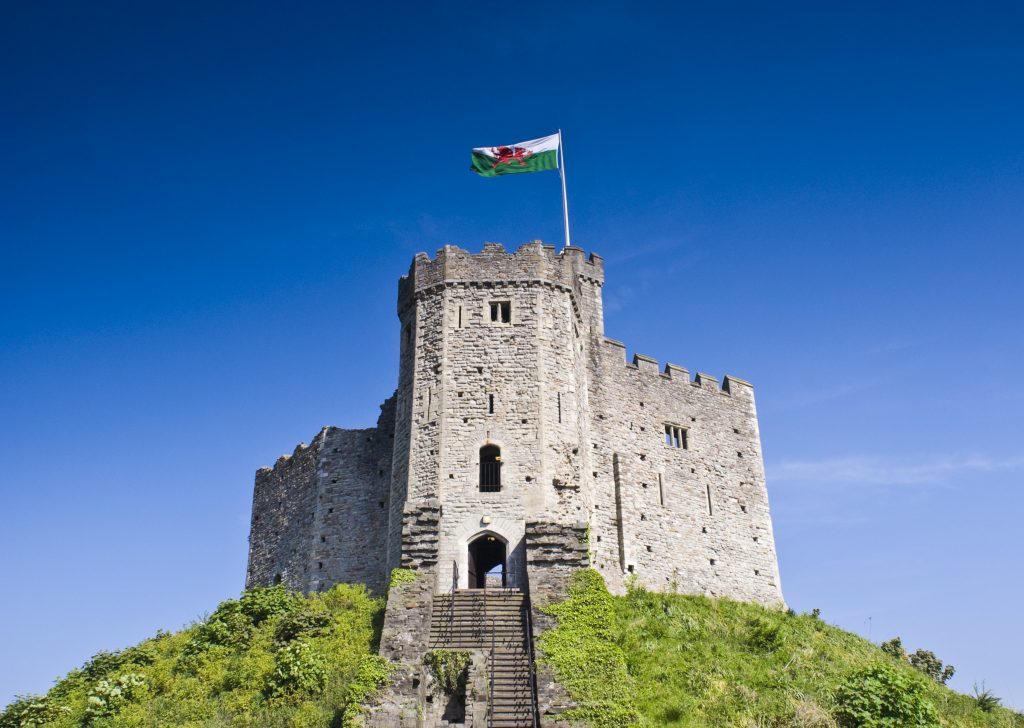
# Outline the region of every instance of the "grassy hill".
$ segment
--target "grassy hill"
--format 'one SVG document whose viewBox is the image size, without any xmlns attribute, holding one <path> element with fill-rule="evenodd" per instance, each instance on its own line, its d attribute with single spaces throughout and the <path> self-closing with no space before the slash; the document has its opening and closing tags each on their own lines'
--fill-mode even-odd
<svg viewBox="0 0 1024 728">
<path fill-rule="evenodd" d="M 547 609 L 559 619 L 559 627 L 540 638 L 540 651 L 581 706 L 573 713 L 599 726 L 726 726 L 823 728 L 837 726 L 913 726 L 1024 727 L 1024 716 L 991 704 L 984 711 L 975 698 L 952 691 L 860 637 L 831 626 L 812 615 L 797 615 L 728 600 L 631 590 L 625 597 L 611 597 L 597 572 L 583 571 L 574 576 L 570 599 Z"/>
<path fill-rule="evenodd" d="M 974 698 L 951 691 L 871 643 L 808 615 L 794 615 L 749 604 L 633 589 L 625 597 L 610 596 L 599 574 L 588 570 L 575 575 L 569 600 L 548 607 L 560 625 L 540 639 L 539 650 L 580 705 L 573 714 L 603 728 L 626 726 L 714 726 L 826 728 L 836 726 L 911 726 L 1024 727 L 1024 716 L 990 704 L 985 711 Z M 51 726 L 62 728 L 142 726 L 337 727 L 351 725 L 361 700 L 385 681 L 389 667 L 376 655 L 384 600 L 371 598 L 363 588 L 341 585 L 319 595 L 293 595 L 278 587 L 254 590 L 220 605 L 210 617 L 178 633 L 164 633 L 121 652 L 100 654 L 58 682 L 46 696 L 18 699 L 0 715 L 0 728 Z"/>
<path fill-rule="evenodd" d="M 121 652 L 100 654 L 61 680 L 43 697 L 18 699 L 0 715 L 0 728 L 52 725 L 56 728 L 152 726 L 317 727 L 345 725 L 353 718 L 354 707 L 387 676 L 387 667 L 376 654 L 383 613 L 383 600 L 371 598 L 362 587 L 339 585 L 324 593 L 305 596 L 290 594 L 281 586 L 248 591 L 240 599 L 224 602 L 204 621 L 174 634 L 163 633 Z"/>
</svg>

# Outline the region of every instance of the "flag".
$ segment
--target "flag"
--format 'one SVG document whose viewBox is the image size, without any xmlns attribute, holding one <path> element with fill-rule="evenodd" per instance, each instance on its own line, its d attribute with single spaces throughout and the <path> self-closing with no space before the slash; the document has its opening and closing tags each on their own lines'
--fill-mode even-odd
<svg viewBox="0 0 1024 728">
<path fill-rule="evenodd" d="M 511 174 L 554 170 L 558 168 L 558 153 L 560 141 L 560 134 L 556 134 L 507 146 L 476 148 L 472 150 L 471 170 L 482 176 L 489 177 Z"/>
</svg>

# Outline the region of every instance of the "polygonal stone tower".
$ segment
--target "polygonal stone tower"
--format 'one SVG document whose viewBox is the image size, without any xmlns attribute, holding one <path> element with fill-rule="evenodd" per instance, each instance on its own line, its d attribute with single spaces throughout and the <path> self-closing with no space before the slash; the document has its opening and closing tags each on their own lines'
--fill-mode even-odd
<svg viewBox="0 0 1024 728">
<path fill-rule="evenodd" d="M 628 363 L 624 345 L 604 336 L 602 303 L 603 259 L 570 246 L 561 251 L 534 241 L 509 254 L 501 245 L 487 244 L 479 255 L 448 245 L 433 257 L 418 253 L 398 292 L 401 350 L 397 392 L 383 405 L 377 427 L 364 430 L 323 429 L 311 443 L 256 474 L 247 586 L 282 582 L 296 589 L 317 590 L 339 582 L 361 582 L 382 593 L 395 566 L 416 572 L 414 584 L 401 586 L 403 609 L 389 607 L 381 653 L 410 668 L 396 682 L 388 720 L 411 707 L 422 713 L 425 705 L 416 667 L 436 632 L 438 595 L 447 594 L 453 610 L 458 591 L 494 589 L 538 602 L 562 597 L 571 571 L 590 565 L 600 571 L 612 591 L 622 592 L 630 578 L 644 586 L 782 605 L 752 386 L 734 377 L 689 376 L 686 369 L 637 354 Z M 550 626 L 534 608 L 534 632 Z"/>
</svg>

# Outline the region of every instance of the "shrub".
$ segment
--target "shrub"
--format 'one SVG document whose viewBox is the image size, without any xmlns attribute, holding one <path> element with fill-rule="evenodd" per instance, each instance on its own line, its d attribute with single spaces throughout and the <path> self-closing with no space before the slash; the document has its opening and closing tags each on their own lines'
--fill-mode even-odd
<svg viewBox="0 0 1024 728">
<path fill-rule="evenodd" d="M 281 588 L 261 590 L 222 603 L 209 618 L 175 634 L 164 633 L 121 652 L 102 652 L 60 681 L 42 698 L 20 698 L 0 713 L 0 728 L 44 725 L 50 728 L 99 728 L 155 726 L 195 726 L 253 728 L 321 728 L 332 725 L 363 663 L 378 642 L 383 603 L 358 586 L 338 585 L 323 593 L 290 596 Z M 373 666 L 381 659 L 372 655 Z"/>
<path fill-rule="evenodd" d="M 213 645 L 230 646 L 241 646 L 247 644 L 253 631 L 253 623 L 250 617 L 243 613 L 241 606 L 238 601 L 232 601 L 223 602 L 208 619 L 197 627 L 192 641 L 187 651 L 191 654 L 197 653 Z"/>
<path fill-rule="evenodd" d="M 244 592 L 238 601 L 240 611 L 250 619 L 253 625 L 257 626 L 271 617 L 297 609 L 303 603 L 303 598 L 299 595 L 290 592 L 282 585 L 276 585 L 271 587 L 257 588 Z"/>
<path fill-rule="evenodd" d="M 115 714 L 136 697 L 147 681 L 142 675 L 133 673 L 121 674 L 116 680 L 102 679 L 88 695 L 84 721 L 88 724 L 98 718 L 104 718 Z"/>
<path fill-rule="evenodd" d="M 911 676 L 889 664 L 879 663 L 857 671 L 850 675 L 836 694 L 835 717 L 841 726 L 852 728 L 906 728 L 938 725 L 938 718 L 934 707 L 927 699 L 924 685 Z"/>
<path fill-rule="evenodd" d="M 469 651 L 451 650 L 434 650 L 427 653 L 424 658 L 424 662 L 430 667 L 440 687 L 445 693 L 450 695 L 459 692 L 465 685 L 468 678 L 468 668 L 471 661 L 471 657 Z"/>
<path fill-rule="evenodd" d="M 769 653 L 780 649 L 785 642 L 780 625 L 772 623 L 764 619 L 758 619 L 751 622 L 747 642 L 750 647 L 757 651 Z"/>
<path fill-rule="evenodd" d="M 274 628 L 274 641 L 283 644 L 304 636 L 309 637 L 322 635 L 332 622 L 330 615 L 326 611 L 315 610 L 307 606 L 299 610 L 282 615 L 277 621 Z"/>
<path fill-rule="evenodd" d="M 48 725 L 55 721 L 64 713 L 70 712 L 68 708 L 56 706 L 47 696 L 17 696 L 0 716 L 0 728 L 31 728 Z"/>
<path fill-rule="evenodd" d="M 947 665 L 943 666 L 943 662 L 932 652 L 928 650 L 919 649 L 908 657 L 909 662 L 913 667 L 938 683 L 944 685 L 952 677 L 955 672 L 955 668 L 951 665 Z"/>
<path fill-rule="evenodd" d="M 915 669 L 927 676 L 939 684 L 945 685 L 955 672 L 955 668 L 951 665 L 943 665 L 942 661 L 930 650 L 919 649 L 912 654 L 908 654 L 902 644 L 901 639 L 897 636 L 881 644 L 880 649 L 901 662 L 908 663 Z"/>
<path fill-rule="evenodd" d="M 974 699 L 978 708 L 984 712 L 990 713 L 1000 706 L 1002 700 L 994 695 L 990 690 L 986 689 L 983 682 L 980 691 L 976 683 L 974 686 Z"/>
<path fill-rule="evenodd" d="M 410 569 L 394 568 L 391 573 L 389 585 L 389 588 L 413 582 L 416 577 L 416 572 Z"/>
<path fill-rule="evenodd" d="M 880 649 L 884 652 L 901 661 L 907 660 L 907 654 L 902 644 L 901 638 L 897 636 L 881 644 Z"/>
<path fill-rule="evenodd" d="M 285 698 L 299 693 L 316 694 L 322 692 L 327 680 L 327 665 L 324 657 L 307 642 L 299 640 L 288 644 L 278 650 L 275 656 L 275 667 L 267 687 L 268 696 L 276 698 Z"/>
<path fill-rule="evenodd" d="M 361 661 L 355 676 L 348 686 L 341 711 L 342 717 L 341 728 L 353 728 L 358 725 L 357 720 L 362 713 L 362 705 L 369 697 L 383 686 L 388 679 L 393 668 L 388 661 L 377 655 L 364 655 Z"/>
<path fill-rule="evenodd" d="M 612 640 L 613 618 L 613 602 L 601 575 L 592 568 L 575 572 L 570 582 L 568 600 L 546 607 L 543 611 L 557 618 L 558 626 L 542 635 L 537 643 L 543 660 L 553 666 L 560 680 L 579 707 L 567 711 L 563 717 L 568 720 L 586 723 L 596 728 L 619 728 L 638 724 L 639 716 L 635 704 L 633 683 L 627 671 L 625 656 L 621 648 Z M 643 592 L 634 585 L 630 592 L 636 598 L 642 598 Z"/>
</svg>

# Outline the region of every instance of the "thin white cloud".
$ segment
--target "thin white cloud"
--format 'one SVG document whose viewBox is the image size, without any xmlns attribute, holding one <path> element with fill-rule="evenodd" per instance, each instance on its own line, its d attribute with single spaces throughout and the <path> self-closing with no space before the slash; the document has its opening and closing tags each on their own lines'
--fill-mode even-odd
<svg viewBox="0 0 1024 728">
<path fill-rule="evenodd" d="M 856 456 L 812 461 L 783 461 L 766 467 L 769 484 L 786 484 L 827 486 L 836 485 L 887 486 L 943 484 L 950 481 L 956 477 L 976 473 L 990 473 L 1004 471 L 1024 470 L 1024 456 L 999 459 L 985 456 L 974 455 L 915 461 L 898 461 Z"/>
</svg>

